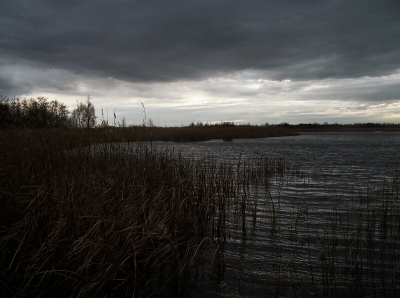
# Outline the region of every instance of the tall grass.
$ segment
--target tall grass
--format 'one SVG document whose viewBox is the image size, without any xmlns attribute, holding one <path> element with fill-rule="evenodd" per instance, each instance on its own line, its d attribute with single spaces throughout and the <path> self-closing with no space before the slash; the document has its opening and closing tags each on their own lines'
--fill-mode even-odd
<svg viewBox="0 0 400 298">
<path fill-rule="evenodd" d="M 74 140 L 67 131 L 15 130 L 0 132 L 0 208 L 1 212 L 0 257 L 1 280 L 0 289 L 5 296 L 67 296 L 75 297 L 98 296 L 124 296 L 147 297 L 159 291 L 181 291 L 182 285 L 188 285 L 199 276 L 222 266 L 222 235 L 227 200 L 240 195 L 236 192 L 237 178 L 230 169 L 219 169 L 214 165 L 208 167 L 171 156 L 168 152 L 156 151 L 149 145 L 132 144 L 128 146 L 116 144 L 104 146 L 95 144 L 93 135 L 87 136 L 83 129 Z M 248 177 L 252 168 L 241 169 Z"/>
</svg>

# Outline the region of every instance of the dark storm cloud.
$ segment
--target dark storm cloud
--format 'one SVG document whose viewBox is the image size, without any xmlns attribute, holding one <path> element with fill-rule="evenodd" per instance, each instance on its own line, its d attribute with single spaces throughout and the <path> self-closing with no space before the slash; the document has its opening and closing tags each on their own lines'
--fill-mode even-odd
<svg viewBox="0 0 400 298">
<path fill-rule="evenodd" d="M 377 1 L 373 0 L 331 1 L 265 1 L 214 0 L 156 1 L 108 1 L 102 0 L 90 1 L 2 0 L 0 4 L 0 55 L 7 58 L 8 64 L 22 64 L 26 61 L 31 61 L 43 67 L 64 69 L 80 74 L 109 77 L 130 81 L 171 81 L 201 78 L 218 75 L 233 71 L 252 70 L 260 71 L 267 78 L 280 80 L 285 79 L 303 80 L 329 78 L 353 78 L 365 76 L 379 76 L 389 74 L 400 68 L 400 1 L 391 0 Z M 1 89 L 13 83 L 0 76 Z"/>
</svg>

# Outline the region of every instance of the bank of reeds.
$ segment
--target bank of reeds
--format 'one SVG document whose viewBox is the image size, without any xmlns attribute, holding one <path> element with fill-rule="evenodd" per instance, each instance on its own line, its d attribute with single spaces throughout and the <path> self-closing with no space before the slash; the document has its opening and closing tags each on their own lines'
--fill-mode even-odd
<svg viewBox="0 0 400 298">
<path fill-rule="evenodd" d="M 7 296 L 65 296 L 69 297 L 98 296 L 145 296 L 153 290 L 155 280 L 162 270 L 168 271 L 167 278 L 174 279 L 187 267 L 197 248 L 197 243 L 191 242 L 191 216 L 195 209 L 188 199 L 190 187 L 167 155 L 157 155 L 146 147 L 140 147 L 127 154 L 116 148 L 95 152 L 80 148 L 73 152 L 54 150 L 42 141 L 26 136 L 25 143 L 12 146 L 2 143 L 1 162 L 1 254 L 2 292 Z"/>
<path fill-rule="evenodd" d="M 4 297 L 43 296 L 65 297 L 124 296 L 147 297 L 158 291 L 178 291 L 206 272 L 223 266 L 221 242 L 227 201 L 239 195 L 237 188 L 238 182 L 233 170 L 214 166 L 206 167 L 198 163 L 185 161 L 164 151 L 155 151 L 150 144 L 111 145 L 104 146 L 96 144 L 100 137 L 88 130 L 71 132 L 62 130 L 9 130 L 0 132 L 0 291 Z M 265 176 L 274 171 L 275 164 L 264 166 Z M 251 176 L 252 167 L 240 169 L 247 177 Z M 111 141 L 106 136 L 103 141 Z"/>
<path fill-rule="evenodd" d="M 39 130 L 41 129 L 16 129 L 2 130 L 2 134 L 6 136 L 12 136 L 20 130 L 37 135 L 45 135 L 45 137 L 52 137 L 57 138 L 62 142 L 58 145 L 64 146 L 66 141 L 68 146 L 86 146 L 95 143 L 124 142 L 151 141 L 195 142 L 204 141 L 214 139 L 231 140 L 241 138 L 254 138 L 277 137 L 295 135 L 298 133 L 289 131 L 281 127 L 275 126 L 257 126 L 247 125 L 245 126 L 205 126 L 183 127 L 145 127 L 141 126 L 125 128 L 109 127 L 104 128 L 84 129 L 75 128 L 71 129 L 66 128 Z"/>
</svg>

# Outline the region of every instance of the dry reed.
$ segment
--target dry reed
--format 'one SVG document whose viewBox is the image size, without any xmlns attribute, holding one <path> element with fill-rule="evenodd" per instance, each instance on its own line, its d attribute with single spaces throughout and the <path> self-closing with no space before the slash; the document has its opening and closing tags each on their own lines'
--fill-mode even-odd
<svg viewBox="0 0 400 298">
<path fill-rule="evenodd" d="M 167 152 L 154 150 L 150 144 L 132 144 L 128 146 L 119 144 L 95 145 L 102 137 L 88 130 L 70 132 L 63 130 L 7 130 L 0 133 L 0 172 L 1 218 L 0 259 L 1 279 L 0 290 L 6 296 L 21 297 L 25 295 L 71 297 L 102 296 L 150 296 L 158 291 L 180 291 L 196 279 L 197 275 L 214 270 L 223 271 L 223 245 L 225 238 L 226 203 L 232 198 L 243 196 L 242 189 L 237 192 L 238 178 L 243 176 L 250 177 L 251 166 L 241 169 L 241 175 L 235 177 L 233 169 L 211 165 L 207 167 L 201 164 L 176 158 Z M 110 141 L 110 132 L 102 131 L 105 141 Z M 241 214 L 244 228 L 246 215 L 244 206 Z M 273 170 L 265 168 L 268 174 Z"/>
</svg>

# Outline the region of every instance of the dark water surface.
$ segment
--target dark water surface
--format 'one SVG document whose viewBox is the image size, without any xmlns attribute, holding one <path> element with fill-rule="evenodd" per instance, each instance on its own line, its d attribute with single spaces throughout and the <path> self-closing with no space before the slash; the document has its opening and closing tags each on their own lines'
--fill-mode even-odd
<svg viewBox="0 0 400 298">
<path fill-rule="evenodd" d="M 365 179 L 373 181 L 380 181 L 389 167 L 394 167 L 400 160 L 400 133 L 380 133 L 304 133 L 298 136 L 260 139 L 241 139 L 230 142 L 224 142 L 220 140 L 194 143 L 163 143 L 168 147 L 178 149 L 186 158 L 206 158 L 225 161 L 249 158 L 253 158 L 262 155 L 272 158 L 283 158 L 300 166 L 302 173 L 310 179 L 315 179 L 316 184 L 328 178 L 335 181 L 350 181 L 358 185 L 365 186 Z"/>
<path fill-rule="evenodd" d="M 400 133 L 305 133 L 298 136 L 261 139 L 247 139 L 224 142 L 219 140 L 196 143 L 164 143 L 156 145 L 172 149 L 184 158 L 215 161 L 234 164 L 241 160 L 251 159 L 263 156 L 274 159 L 284 159 L 292 168 L 284 174 L 272 177 L 269 191 L 252 189 L 257 202 L 257 215 L 248 210 L 245 234 L 241 222 L 235 219 L 233 209 L 226 224 L 224 248 L 223 252 L 225 265 L 222 272 L 216 272 L 213 276 L 199 281 L 188 296 L 209 297 L 301 297 L 354 295 L 367 296 L 376 296 L 383 291 L 385 297 L 399 294 L 399 214 L 398 189 L 392 184 L 398 185 L 398 166 L 400 159 Z M 322 249 L 326 254 L 326 260 L 317 259 Z"/>
</svg>

